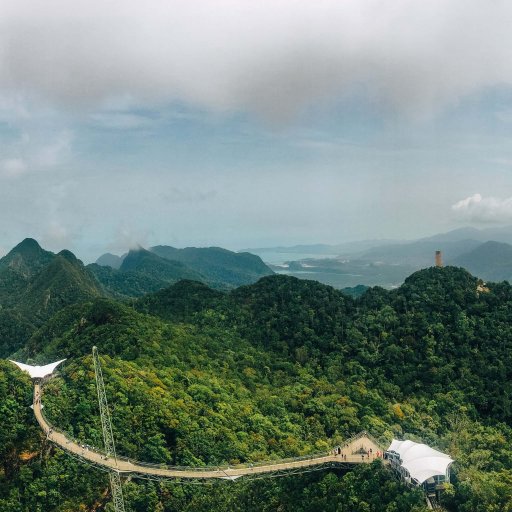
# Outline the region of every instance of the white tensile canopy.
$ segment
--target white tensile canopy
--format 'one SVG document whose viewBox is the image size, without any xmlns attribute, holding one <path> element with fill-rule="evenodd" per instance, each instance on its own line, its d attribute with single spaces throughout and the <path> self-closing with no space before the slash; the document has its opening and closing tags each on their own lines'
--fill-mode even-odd
<svg viewBox="0 0 512 512">
<path fill-rule="evenodd" d="M 30 374 L 31 378 L 43 378 L 48 375 L 52 374 L 56 367 L 67 359 L 63 359 L 53 363 L 42 366 L 35 366 L 29 365 L 15 361 L 9 360 L 16 365 L 22 370 L 26 371 Z"/>
<path fill-rule="evenodd" d="M 405 441 L 393 440 L 388 450 L 399 454 L 402 461 L 401 466 L 407 470 L 412 478 L 416 479 L 421 484 L 432 477 L 440 475 L 446 475 L 448 467 L 453 461 L 449 456 L 426 445 L 407 440 Z"/>
</svg>

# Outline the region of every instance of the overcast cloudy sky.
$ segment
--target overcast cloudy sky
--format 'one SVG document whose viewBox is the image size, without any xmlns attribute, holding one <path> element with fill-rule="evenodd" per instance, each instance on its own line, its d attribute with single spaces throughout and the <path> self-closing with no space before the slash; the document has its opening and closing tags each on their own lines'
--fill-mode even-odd
<svg viewBox="0 0 512 512">
<path fill-rule="evenodd" d="M 132 244 L 217 245 L 232 248 L 319 242 L 332 243 L 375 237 L 415 238 L 466 225 L 512 224 L 512 3 L 504 0 L 257 0 L 86 0 L 3 0 L 0 4 L 0 250 L 2 254 L 26 236 L 35 237 L 49 250 L 71 249 L 87 262 L 107 251 L 122 253 Z"/>
</svg>

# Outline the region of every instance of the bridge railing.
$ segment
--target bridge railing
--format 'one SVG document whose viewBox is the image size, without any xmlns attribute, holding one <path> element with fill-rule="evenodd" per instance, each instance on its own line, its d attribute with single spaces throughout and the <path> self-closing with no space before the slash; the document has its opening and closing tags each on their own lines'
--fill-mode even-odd
<svg viewBox="0 0 512 512">
<path fill-rule="evenodd" d="M 194 466 L 170 465 L 163 463 L 153 463 L 140 461 L 127 457 L 121 455 L 117 455 L 117 460 L 141 467 L 174 471 L 191 471 L 204 472 L 220 470 L 219 471 L 234 469 L 254 468 L 268 466 L 283 465 L 291 463 L 313 460 L 327 457 L 333 452 L 318 452 L 300 456 L 281 459 L 273 459 L 267 460 L 233 464 Z M 76 439 L 67 432 L 54 426 L 45 414 L 44 409 L 40 408 L 40 413 L 44 421 L 51 430 L 62 435 L 70 442 L 90 451 L 106 456 L 105 452 L 78 439 Z M 67 449 L 63 445 L 62 449 Z"/>
<path fill-rule="evenodd" d="M 343 441 L 344 442 L 337 445 L 342 448 L 361 438 L 366 437 L 372 442 L 383 450 L 381 441 L 378 440 L 373 436 L 365 430 L 364 430 L 360 432 Z"/>
<path fill-rule="evenodd" d="M 136 466 L 147 468 L 172 471 L 194 471 L 198 472 L 225 471 L 236 469 L 243 469 L 260 468 L 266 466 L 276 466 L 321 459 L 327 457 L 332 454 L 332 450 L 327 452 L 320 452 L 289 458 L 231 464 L 195 466 L 171 465 L 163 463 L 152 463 L 139 461 L 128 457 L 117 455 L 117 461 L 124 462 Z M 70 442 L 75 444 L 85 449 L 106 457 L 105 452 L 82 441 L 74 438 L 63 430 L 53 426 L 46 416 L 42 407 L 39 410 L 44 421 L 50 429 L 61 434 Z M 343 448 L 359 438 L 366 436 L 380 447 L 380 444 L 371 436 L 365 430 L 337 445 Z M 65 445 L 60 447 L 66 449 Z"/>
<path fill-rule="evenodd" d="M 117 457 L 118 460 L 130 463 L 136 466 L 174 471 L 198 471 L 196 472 L 226 471 L 236 469 L 250 469 L 268 466 L 276 466 L 305 461 L 318 460 L 329 456 L 329 453 L 323 452 L 322 453 L 310 454 L 302 456 L 289 458 L 241 463 L 218 465 L 192 466 L 184 466 L 168 465 L 164 463 L 153 463 L 143 462 L 120 456 Z"/>
<path fill-rule="evenodd" d="M 87 447 L 87 450 L 97 453 L 101 455 L 105 456 L 105 452 L 93 446 L 88 444 L 81 440 L 77 439 L 72 436 L 67 432 L 59 428 L 54 426 L 49 420 L 46 415 L 42 406 L 39 410 L 42 418 L 47 425 L 49 429 L 64 436 L 69 442 L 77 445 L 80 447 Z M 60 446 L 64 449 L 67 448 L 64 446 Z"/>
</svg>

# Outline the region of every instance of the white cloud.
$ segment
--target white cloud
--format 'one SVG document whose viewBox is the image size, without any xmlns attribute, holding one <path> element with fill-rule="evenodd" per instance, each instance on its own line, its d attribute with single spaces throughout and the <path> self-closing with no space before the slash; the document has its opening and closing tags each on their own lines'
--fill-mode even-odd
<svg viewBox="0 0 512 512">
<path fill-rule="evenodd" d="M 70 156 L 71 151 L 72 135 L 70 131 L 61 131 L 53 141 L 39 148 L 33 159 L 35 164 L 44 168 L 53 167 L 61 163 Z"/>
<path fill-rule="evenodd" d="M 117 96 L 134 98 L 143 103 L 179 100 L 213 109 L 248 110 L 272 118 L 285 118 L 311 103 L 345 96 L 356 90 L 363 90 L 377 103 L 388 109 L 415 114 L 430 113 L 488 85 L 512 83 L 512 62 L 510 58 L 512 3 L 503 1 L 463 0 L 431 0 L 427 2 L 408 0 L 319 0 L 314 2 L 291 0 L 218 0 L 214 2 L 174 0 L 137 1 L 67 0 L 5 0 L 0 9 L 0 90 L 46 97 L 58 104 L 97 105 Z"/>
<path fill-rule="evenodd" d="M 490 163 L 495 164 L 502 166 L 511 166 L 512 164 L 512 158 L 493 158 L 485 160 Z"/>
<path fill-rule="evenodd" d="M 477 193 L 459 201 L 451 206 L 452 210 L 460 220 L 481 223 L 503 223 L 512 221 L 512 197 L 503 199 L 492 197 L 483 197 L 481 194 Z"/>
<path fill-rule="evenodd" d="M 217 190 L 211 188 L 203 190 L 197 189 L 193 189 L 186 187 L 171 186 L 160 193 L 160 197 L 164 202 L 173 203 L 200 203 L 214 200 L 218 194 Z"/>
<path fill-rule="evenodd" d="M 141 247 L 149 247 L 150 243 L 149 241 L 152 236 L 152 231 L 145 228 L 140 228 L 136 226 L 123 224 L 118 226 L 114 235 L 107 247 L 110 250 L 121 254 L 129 250 Z"/>
<path fill-rule="evenodd" d="M 49 223 L 42 235 L 41 241 L 42 245 L 56 251 L 59 251 L 68 247 L 69 247 L 73 240 L 73 238 L 66 227 L 61 222 L 54 220 Z"/>
<path fill-rule="evenodd" d="M 12 159 L 7 159 L 0 162 L 0 167 L 2 175 L 9 178 L 14 178 L 24 174 L 27 169 L 27 164 L 23 159 L 19 158 L 10 158 Z"/>
<path fill-rule="evenodd" d="M 44 130 L 33 129 L 34 137 L 28 131 L 22 131 L 17 138 L 12 141 L 4 142 L 0 148 L 0 177 L 12 180 L 27 175 L 32 175 L 38 171 L 51 171 L 64 163 L 72 157 L 72 132 L 69 130 L 62 130 L 53 135 L 53 133 L 47 134 Z M 9 157 L 9 154 L 16 154 L 16 157 Z M 2 153 L 4 153 L 4 157 L 2 160 Z"/>
<path fill-rule="evenodd" d="M 504 109 L 495 113 L 496 118 L 505 123 L 511 123 L 512 121 L 512 109 Z"/>
<path fill-rule="evenodd" d="M 120 112 L 103 112 L 91 114 L 90 119 L 92 125 L 100 128 L 116 130 L 129 130 L 142 129 L 151 126 L 154 120 L 150 117 L 132 113 L 119 111 Z"/>
</svg>

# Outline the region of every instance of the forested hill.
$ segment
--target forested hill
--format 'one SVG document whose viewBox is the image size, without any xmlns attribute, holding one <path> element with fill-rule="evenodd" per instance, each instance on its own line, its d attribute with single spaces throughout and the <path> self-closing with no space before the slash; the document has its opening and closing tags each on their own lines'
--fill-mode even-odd
<svg viewBox="0 0 512 512">
<path fill-rule="evenodd" d="M 396 384 L 400 396 L 414 395 L 427 397 L 452 390 L 463 391 L 466 398 L 484 415 L 508 422 L 512 421 L 512 324 L 512 288 L 508 283 L 492 284 L 480 291 L 479 281 L 463 269 L 449 267 L 428 269 L 412 274 L 398 290 L 389 291 L 379 288 L 370 289 L 359 300 L 352 300 L 337 291 L 314 282 L 298 282 L 291 278 L 267 278 L 252 286 L 239 288 L 230 296 L 237 306 L 237 320 L 244 338 L 303 363 L 313 360 L 322 366 L 329 365 L 331 358 L 343 358 L 343 364 L 377 386 L 382 382 Z"/>
<path fill-rule="evenodd" d="M 121 259 L 119 269 L 94 264 L 86 266 L 69 251 L 64 250 L 57 254 L 42 249 L 36 240 L 27 238 L 11 250 L 7 255 L 0 259 L 0 357 L 5 357 L 22 347 L 36 330 L 54 314 L 66 306 L 80 303 L 96 297 L 106 297 L 124 300 L 141 297 L 150 292 L 155 292 L 185 279 L 202 282 L 218 289 L 231 289 L 236 285 L 255 282 L 259 277 L 273 273 L 258 257 L 247 254 L 239 254 L 219 248 L 198 249 L 194 248 L 180 250 L 164 246 L 153 248 L 166 254 L 162 255 L 140 248 L 131 251 Z M 183 262 L 183 254 L 190 265 Z M 170 257 L 176 252 L 176 260 Z"/>
<path fill-rule="evenodd" d="M 182 279 L 196 280 L 207 284 L 215 289 L 228 290 L 238 286 L 253 283 L 264 276 L 273 274 L 272 270 L 257 256 L 247 253 L 237 253 L 217 247 L 198 248 L 192 247 L 181 249 L 168 246 L 155 246 L 148 250 L 141 248 L 130 250 L 128 254 L 121 257 L 106 253 L 97 260 L 97 264 L 89 265 L 89 269 L 110 293 L 118 297 L 138 297 L 168 286 Z"/>
<path fill-rule="evenodd" d="M 34 239 L 26 239 L 0 260 L 0 357 L 8 356 L 22 346 L 34 331 L 53 315 L 66 306 L 86 301 L 104 295 L 103 288 L 78 259 L 71 252 L 64 250 L 57 254 L 43 250 Z"/>
<path fill-rule="evenodd" d="M 218 287 L 233 287 L 253 283 L 262 277 L 273 273 L 271 269 L 263 262 L 259 256 L 245 252 L 237 253 L 218 247 L 207 247 L 203 248 L 189 247 L 182 249 L 166 246 L 157 246 L 149 248 L 152 252 L 168 260 L 180 261 L 196 271 L 208 277 L 208 282 L 212 285 Z"/>
<path fill-rule="evenodd" d="M 107 298 L 95 298 L 63 308 L 38 329 L 25 348 L 24 357 L 43 362 L 68 356 L 60 375 L 45 387 L 45 411 L 51 421 L 82 441 L 99 447 L 102 442 L 90 349 L 95 344 L 101 352 L 119 453 L 141 460 L 186 465 L 233 463 L 295 456 L 325 450 L 363 428 L 387 444 L 393 436 L 425 441 L 451 454 L 456 460 L 454 485 L 449 487 L 443 500 L 450 511 L 467 512 L 502 511 L 512 507 L 512 412 L 510 408 L 512 355 L 512 287 L 507 283 L 483 284 L 461 268 L 430 268 L 411 275 L 398 290 L 372 288 L 357 300 L 316 282 L 275 275 L 224 294 L 193 281 L 184 281 L 126 304 Z M 347 473 L 333 472 L 208 487 L 131 482 L 125 484 L 125 494 L 132 511 L 277 511 L 424 512 L 422 493 L 404 488 L 377 464 Z M 0 465 L 0 509 L 8 512 L 94 510 L 106 499 L 107 478 L 48 448 L 25 412 L 30 401 L 30 383 L 9 363 L 0 363 L 0 389 L 9 401 L 0 404 L 5 420 L 0 425 Z"/>
</svg>

